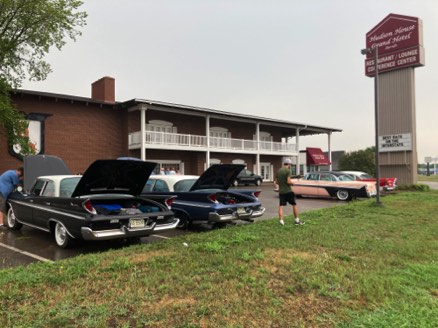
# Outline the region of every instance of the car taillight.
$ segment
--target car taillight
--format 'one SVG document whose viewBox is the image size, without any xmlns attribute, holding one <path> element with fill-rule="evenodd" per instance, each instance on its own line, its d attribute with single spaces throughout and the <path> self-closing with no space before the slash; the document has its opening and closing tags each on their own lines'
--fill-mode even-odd
<svg viewBox="0 0 438 328">
<path fill-rule="evenodd" d="M 86 200 L 82 205 L 83 207 L 88 213 L 93 214 L 97 214 L 97 212 L 94 208 L 90 200 Z"/>
<path fill-rule="evenodd" d="M 216 194 L 212 194 L 207 197 L 207 198 L 214 203 L 218 203 L 217 199 L 217 195 Z"/>
<path fill-rule="evenodd" d="M 176 197 L 172 197 L 165 199 L 165 201 L 164 201 L 166 205 L 169 208 L 167 209 L 171 209 L 171 207 Z"/>
<path fill-rule="evenodd" d="M 255 191 L 253 194 L 254 197 L 258 198 L 261 193 L 261 191 Z"/>
</svg>

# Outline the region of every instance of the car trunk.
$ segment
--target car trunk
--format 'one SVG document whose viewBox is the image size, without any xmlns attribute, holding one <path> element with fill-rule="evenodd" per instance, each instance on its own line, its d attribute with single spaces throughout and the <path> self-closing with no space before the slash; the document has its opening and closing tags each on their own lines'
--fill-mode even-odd
<svg viewBox="0 0 438 328">
<path fill-rule="evenodd" d="M 174 214 L 171 210 L 155 201 L 141 198 L 133 197 L 128 198 L 124 197 L 92 197 L 85 199 L 81 199 L 82 205 L 90 215 L 87 220 L 90 226 L 95 230 L 100 230 L 113 229 L 122 226 L 126 226 L 131 228 L 135 228 L 135 224 L 141 224 L 142 219 L 145 225 L 149 225 L 153 223 L 162 224 L 172 223 L 174 220 Z"/>
</svg>

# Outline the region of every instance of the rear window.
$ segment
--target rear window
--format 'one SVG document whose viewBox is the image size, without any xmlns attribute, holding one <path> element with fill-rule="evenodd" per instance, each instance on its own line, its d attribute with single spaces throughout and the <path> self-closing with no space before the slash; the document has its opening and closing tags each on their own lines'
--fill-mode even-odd
<svg viewBox="0 0 438 328">
<path fill-rule="evenodd" d="M 185 180 L 182 180 L 175 183 L 174 187 L 174 191 L 176 192 L 180 192 L 189 191 L 190 189 L 194 184 L 197 180 L 198 179 L 189 179 Z"/>
<path fill-rule="evenodd" d="M 60 187 L 60 197 L 71 197 L 71 196 L 77 185 L 81 177 L 73 177 L 71 178 L 65 178 L 61 180 Z"/>
</svg>

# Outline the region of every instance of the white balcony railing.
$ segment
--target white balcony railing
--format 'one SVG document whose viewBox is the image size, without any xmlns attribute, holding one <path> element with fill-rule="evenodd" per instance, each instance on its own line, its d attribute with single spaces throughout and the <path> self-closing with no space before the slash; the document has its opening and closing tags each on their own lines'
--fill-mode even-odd
<svg viewBox="0 0 438 328">
<path fill-rule="evenodd" d="M 150 131 L 145 131 L 145 142 L 147 148 L 162 148 L 168 146 L 172 146 L 176 149 L 197 150 L 207 150 L 207 136 L 184 134 L 170 133 Z M 210 137 L 210 150 L 237 151 L 241 151 L 251 153 L 255 153 L 258 151 L 257 146 L 257 141 L 246 139 L 236 139 L 228 138 Z M 289 144 L 277 142 L 260 141 L 259 144 L 259 153 L 285 153 L 289 154 L 297 152 L 295 144 Z M 141 132 L 129 133 L 129 149 L 137 149 L 141 147 Z"/>
</svg>

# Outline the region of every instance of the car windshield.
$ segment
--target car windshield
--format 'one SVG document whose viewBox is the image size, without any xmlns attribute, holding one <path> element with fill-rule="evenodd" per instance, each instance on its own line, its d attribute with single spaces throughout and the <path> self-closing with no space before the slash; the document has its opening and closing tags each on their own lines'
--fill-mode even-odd
<svg viewBox="0 0 438 328">
<path fill-rule="evenodd" d="M 78 183 L 81 178 L 82 177 L 74 177 L 70 178 L 63 178 L 60 184 L 60 197 L 71 197 L 72 194 Z"/>
</svg>

